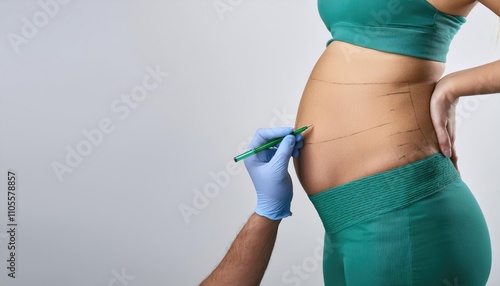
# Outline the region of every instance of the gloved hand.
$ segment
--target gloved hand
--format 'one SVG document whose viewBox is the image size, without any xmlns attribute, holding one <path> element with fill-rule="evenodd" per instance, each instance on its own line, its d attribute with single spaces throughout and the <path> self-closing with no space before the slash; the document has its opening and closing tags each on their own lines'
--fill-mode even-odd
<svg viewBox="0 0 500 286">
<path fill-rule="evenodd" d="M 290 127 L 282 127 L 278 128 L 258 129 L 249 146 L 249 150 L 262 145 L 274 139 L 287 135 L 280 144 L 278 148 L 272 148 L 268 150 L 262 151 L 245 159 L 245 165 L 254 185 L 257 195 L 257 205 L 255 208 L 255 213 L 273 220 L 279 220 L 291 215 L 290 207 L 293 194 L 293 188 L 292 183 L 288 169 L 289 160 L 291 156 L 296 157 L 299 155 L 299 149 L 303 146 L 302 135 L 290 135 L 294 129 Z"/>
</svg>

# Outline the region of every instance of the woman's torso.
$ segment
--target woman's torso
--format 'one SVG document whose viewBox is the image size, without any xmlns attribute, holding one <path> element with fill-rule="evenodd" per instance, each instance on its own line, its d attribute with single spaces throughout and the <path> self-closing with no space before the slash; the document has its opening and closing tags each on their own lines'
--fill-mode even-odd
<svg viewBox="0 0 500 286">
<path fill-rule="evenodd" d="M 309 195 L 370 175 L 401 166 L 429 156 L 439 151 L 434 129 L 430 118 L 429 103 L 435 84 L 444 73 L 444 64 L 440 62 L 387 53 L 360 47 L 340 41 L 333 41 L 327 48 L 316 64 L 306 85 L 297 114 L 296 127 L 313 124 L 313 128 L 304 133 L 304 145 L 299 158 L 295 160 L 296 171 L 303 187 Z M 463 1 L 463 5 L 457 5 L 458 1 L 452 3 L 439 0 L 432 3 L 438 10 L 464 16 L 471 10 L 470 0 Z"/>
</svg>

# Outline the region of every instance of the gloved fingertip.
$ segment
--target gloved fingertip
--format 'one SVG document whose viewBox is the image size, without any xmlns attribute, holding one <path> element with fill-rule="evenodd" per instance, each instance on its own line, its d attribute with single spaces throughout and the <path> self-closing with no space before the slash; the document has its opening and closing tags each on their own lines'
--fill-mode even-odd
<svg viewBox="0 0 500 286">
<path fill-rule="evenodd" d="M 286 140 L 286 143 L 291 147 L 295 146 L 296 140 L 295 141 L 295 136 L 291 135 L 287 135 L 284 140 Z"/>
<path fill-rule="evenodd" d="M 295 145 L 295 149 L 298 149 L 302 148 L 304 144 L 302 140 L 300 141 L 296 141 Z"/>
</svg>

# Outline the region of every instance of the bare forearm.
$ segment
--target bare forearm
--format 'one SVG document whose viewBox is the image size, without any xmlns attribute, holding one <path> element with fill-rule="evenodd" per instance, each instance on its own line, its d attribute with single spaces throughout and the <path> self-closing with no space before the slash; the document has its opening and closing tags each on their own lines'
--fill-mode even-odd
<svg viewBox="0 0 500 286">
<path fill-rule="evenodd" d="M 259 285 L 269 262 L 275 242 L 280 221 L 274 221 L 258 215 L 254 213 L 237 236 L 230 249 L 217 268 L 213 271 L 211 275 L 202 282 L 200 286 L 221 285 Z"/>
<path fill-rule="evenodd" d="M 447 81 L 447 88 L 450 95 L 455 98 L 463 96 L 496 93 L 500 92 L 500 61 L 496 61 L 491 63 L 473 68 L 464 70 L 450 74 L 442 79 Z"/>
</svg>

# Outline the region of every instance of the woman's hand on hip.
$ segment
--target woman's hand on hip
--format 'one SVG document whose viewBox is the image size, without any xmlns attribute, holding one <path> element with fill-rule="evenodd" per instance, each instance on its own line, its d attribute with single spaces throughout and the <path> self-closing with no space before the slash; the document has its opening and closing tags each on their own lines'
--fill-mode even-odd
<svg viewBox="0 0 500 286">
<path fill-rule="evenodd" d="M 455 127 L 456 106 L 459 100 L 459 98 L 450 92 L 450 83 L 445 75 L 436 85 L 430 101 L 430 112 L 432 121 L 436 134 L 441 152 L 447 157 L 450 157 L 456 169 L 458 170 L 458 166 L 457 161 L 458 159 L 455 148 Z"/>
</svg>

